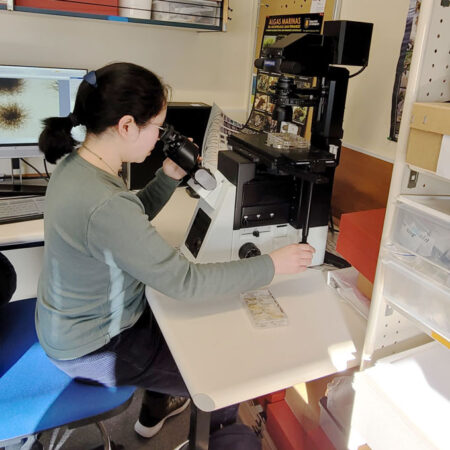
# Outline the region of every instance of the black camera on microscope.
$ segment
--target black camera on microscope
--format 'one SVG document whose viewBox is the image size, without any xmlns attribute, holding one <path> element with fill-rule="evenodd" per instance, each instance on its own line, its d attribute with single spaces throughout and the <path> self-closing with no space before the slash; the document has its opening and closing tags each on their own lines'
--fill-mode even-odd
<svg viewBox="0 0 450 450">
<path fill-rule="evenodd" d="M 185 170 L 190 177 L 205 190 L 214 190 L 217 184 L 215 178 L 209 169 L 201 166 L 200 150 L 199 147 L 185 136 L 175 130 L 173 126 L 169 124 L 163 124 L 164 131 L 160 138 L 163 145 L 163 152 L 168 157 L 184 170 Z"/>
</svg>

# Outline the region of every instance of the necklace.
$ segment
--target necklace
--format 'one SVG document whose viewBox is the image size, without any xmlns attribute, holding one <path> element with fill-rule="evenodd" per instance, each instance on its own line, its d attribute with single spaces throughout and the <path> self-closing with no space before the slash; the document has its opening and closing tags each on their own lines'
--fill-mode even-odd
<svg viewBox="0 0 450 450">
<path fill-rule="evenodd" d="M 84 148 L 90 153 L 100 160 L 102 162 L 110 169 L 113 174 L 117 176 L 117 171 L 116 171 L 100 156 L 96 153 L 91 150 L 84 144 L 81 144 L 83 145 L 79 148 Z"/>
</svg>

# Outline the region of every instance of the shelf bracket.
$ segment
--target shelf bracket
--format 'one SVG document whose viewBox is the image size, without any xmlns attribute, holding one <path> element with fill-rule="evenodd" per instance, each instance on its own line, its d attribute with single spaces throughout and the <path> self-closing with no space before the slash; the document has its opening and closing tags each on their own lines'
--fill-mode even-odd
<svg viewBox="0 0 450 450">
<path fill-rule="evenodd" d="M 411 170 L 410 171 L 409 177 L 408 181 L 407 188 L 411 189 L 416 187 L 418 179 L 419 174 L 417 171 Z"/>
<path fill-rule="evenodd" d="M 384 316 L 387 317 L 385 316 L 390 316 L 392 315 L 394 311 L 392 307 L 390 305 L 386 305 Z"/>
</svg>

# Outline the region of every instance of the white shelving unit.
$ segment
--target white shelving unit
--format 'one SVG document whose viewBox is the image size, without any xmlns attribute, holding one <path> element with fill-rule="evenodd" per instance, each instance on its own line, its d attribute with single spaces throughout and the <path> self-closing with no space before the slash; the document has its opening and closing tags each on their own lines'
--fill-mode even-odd
<svg viewBox="0 0 450 450">
<path fill-rule="evenodd" d="M 394 240 L 398 203 L 399 199 L 426 216 L 433 210 L 444 222 L 449 221 L 447 230 L 450 235 L 450 211 L 449 207 L 435 207 L 435 196 L 443 196 L 444 200 L 450 198 L 450 179 L 441 178 L 426 170 L 409 166 L 406 162 L 406 155 L 412 109 L 414 102 L 441 102 L 450 100 L 450 7 L 444 7 L 440 0 L 423 0 L 421 8 L 405 101 L 387 207 L 380 254 L 375 281 L 366 337 L 363 352 L 362 369 L 369 367 L 378 359 L 417 346 L 430 340 L 430 336 L 445 343 L 442 339 L 442 334 L 437 333 L 425 318 L 425 314 L 410 313 L 407 308 L 400 308 L 395 300 L 388 300 L 384 293 L 388 267 L 383 262 L 383 249 Z M 448 290 L 441 295 L 450 303 L 450 295 Z M 418 292 L 417 297 L 424 293 Z M 425 305 L 427 299 L 422 299 Z"/>
<path fill-rule="evenodd" d="M 416 450 L 449 448 L 450 436 L 448 421 L 450 410 L 448 374 L 450 369 L 450 262 L 438 252 L 443 239 L 447 255 L 450 236 L 450 181 L 424 169 L 409 166 L 406 157 L 412 111 L 414 102 L 442 102 L 450 100 L 450 9 L 440 0 L 422 0 L 420 13 L 389 195 L 368 323 L 362 357 L 361 371 L 355 374 L 353 385 L 355 392 L 348 448 L 353 449 L 366 442 L 372 450 L 396 450 L 401 447 Z"/>
</svg>

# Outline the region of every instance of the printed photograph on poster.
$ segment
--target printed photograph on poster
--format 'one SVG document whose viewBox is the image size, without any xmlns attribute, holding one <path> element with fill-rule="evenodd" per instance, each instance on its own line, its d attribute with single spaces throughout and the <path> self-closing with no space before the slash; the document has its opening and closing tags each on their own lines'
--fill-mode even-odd
<svg viewBox="0 0 450 450">
<path fill-rule="evenodd" d="M 257 131 L 262 131 L 266 130 L 268 123 L 268 117 L 266 114 L 253 110 L 251 114 L 247 123 L 248 127 Z"/>
<path fill-rule="evenodd" d="M 302 136 L 305 135 L 307 119 L 310 108 L 298 106 L 292 108 L 292 119 L 291 126 L 287 123 L 283 122 L 277 130 L 277 123 L 272 118 L 272 113 L 275 107 L 274 100 L 274 96 L 280 74 L 258 70 L 256 76 L 256 81 L 253 85 L 252 99 L 253 103 L 252 111 L 246 125 L 247 128 L 256 131 L 276 132 L 280 131 L 293 132 Z M 295 14 L 291 15 L 270 16 L 266 18 L 259 56 L 264 57 L 265 49 L 279 40 L 292 33 L 320 33 L 323 20 L 323 14 Z M 298 88 L 308 88 L 313 86 L 313 78 L 301 76 L 295 76 L 288 74 L 282 74 L 294 79 L 294 85 Z"/>
<path fill-rule="evenodd" d="M 260 93 L 257 93 L 256 96 L 255 100 L 255 104 L 254 106 L 256 111 L 263 111 L 263 112 L 268 110 L 269 99 L 268 95 Z"/>
<path fill-rule="evenodd" d="M 265 93 L 269 92 L 269 78 L 270 78 L 268 74 L 261 73 L 259 77 L 257 79 L 257 92 L 260 92 Z"/>
</svg>

